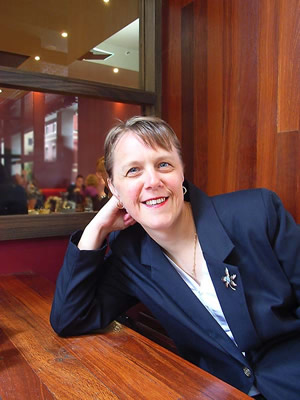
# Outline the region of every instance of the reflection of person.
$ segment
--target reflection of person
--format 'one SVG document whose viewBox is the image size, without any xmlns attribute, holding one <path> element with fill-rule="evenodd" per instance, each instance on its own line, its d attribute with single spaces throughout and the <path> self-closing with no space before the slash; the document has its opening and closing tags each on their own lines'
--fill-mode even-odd
<svg viewBox="0 0 300 400">
<path fill-rule="evenodd" d="M 7 175 L 4 167 L 0 163 L 0 215 L 23 214 L 27 214 L 28 210 L 27 209 L 27 198 L 25 189 L 20 185 L 13 182 Z"/>
<path fill-rule="evenodd" d="M 107 196 L 111 198 L 111 194 L 108 185 L 107 180 L 108 178 L 105 166 L 105 160 L 103 155 L 102 157 L 98 158 L 97 162 L 96 163 L 96 174 L 100 182 L 105 185 L 104 190 Z"/>
<path fill-rule="evenodd" d="M 36 183 L 34 179 L 32 179 L 32 181 L 28 183 L 26 188 L 28 203 L 28 209 L 30 210 L 35 209 L 39 209 L 43 207 L 44 198 Z"/>
<path fill-rule="evenodd" d="M 79 174 L 76 178 L 75 183 L 70 185 L 67 190 L 67 199 L 76 203 L 83 203 L 84 199 L 84 192 L 85 188 L 84 183 L 84 178 L 83 176 Z"/>
<path fill-rule="evenodd" d="M 27 196 L 27 202 L 28 210 L 39 209 L 43 207 L 43 203 L 44 199 L 42 194 L 38 187 L 38 186 L 33 176 L 31 180 L 28 180 L 27 174 L 26 170 L 23 170 L 21 174 L 18 174 L 18 173 L 14 175 L 14 180 L 16 184 L 21 186 L 25 189 Z"/>
<path fill-rule="evenodd" d="M 52 326 L 61 336 L 82 334 L 104 327 L 138 301 L 143 302 L 157 318 L 175 342 L 180 354 L 188 360 L 246 393 L 270 400 L 298 400 L 300 391 L 299 366 L 300 342 L 300 230 L 274 193 L 264 189 L 256 189 L 209 197 L 189 182 L 185 182 L 179 142 L 172 130 L 163 120 L 149 117 L 136 117 L 110 130 L 105 143 L 105 157 L 110 186 L 113 196 L 88 225 L 83 233 L 77 232 L 71 239 L 62 269 L 59 275 L 51 315 Z M 109 233 L 110 249 L 107 253 L 106 238 Z"/>
<path fill-rule="evenodd" d="M 98 178 L 99 177 L 95 174 L 90 174 L 86 177 L 85 184 L 85 196 L 86 198 L 90 198 L 92 200 L 93 210 L 96 211 L 100 210 L 100 209 L 108 200 L 107 193 L 106 195 L 105 188 L 105 183 L 102 177 Z"/>
<path fill-rule="evenodd" d="M 23 170 L 22 173 L 23 174 L 16 173 L 13 177 L 14 182 L 18 185 L 23 187 L 26 191 L 27 181 L 26 174 Z"/>
</svg>

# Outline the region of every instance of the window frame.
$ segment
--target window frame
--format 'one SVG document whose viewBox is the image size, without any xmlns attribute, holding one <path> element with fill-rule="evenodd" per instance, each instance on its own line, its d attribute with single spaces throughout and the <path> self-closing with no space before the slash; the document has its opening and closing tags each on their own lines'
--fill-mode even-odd
<svg viewBox="0 0 300 400">
<path fill-rule="evenodd" d="M 12 88 L 33 91 L 93 97 L 107 100 L 141 105 L 144 115 L 161 115 L 161 14 L 162 0 L 140 0 L 140 14 L 140 63 L 141 89 L 125 88 L 107 84 L 26 71 L 22 71 L 14 68 L 0 67 L 0 86 L 4 88 Z M 22 215 L 0 216 L 0 241 L 7 240 L 27 239 L 41 237 L 66 236 L 71 234 L 74 230 L 83 228 L 94 216 L 95 212 L 78 212 L 74 213 L 41 215 Z"/>
</svg>

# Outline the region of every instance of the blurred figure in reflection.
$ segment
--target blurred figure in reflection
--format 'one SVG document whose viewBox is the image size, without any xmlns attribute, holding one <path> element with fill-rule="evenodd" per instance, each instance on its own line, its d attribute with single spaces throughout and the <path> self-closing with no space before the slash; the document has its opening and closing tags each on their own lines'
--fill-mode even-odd
<svg viewBox="0 0 300 400">
<path fill-rule="evenodd" d="M 28 209 L 31 210 L 35 209 L 39 209 L 43 207 L 44 199 L 43 195 L 39 189 L 35 179 L 31 179 L 33 180 L 29 182 L 28 181 L 26 189 L 28 204 Z"/>
<path fill-rule="evenodd" d="M 0 215 L 24 214 L 28 214 L 27 205 L 27 199 L 26 192 L 23 186 L 14 182 L 7 174 L 4 167 L 0 163 Z"/>
<path fill-rule="evenodd" d="M 96 163 L 96 174 L 99 180 L 100 181 L 104 181 L 105 188 L 104 189 L 105 192 L 109 198 L 111 197 L 111 193 L 109 189 L 107 181 L 108 177 L 107 172 L 105 168 L 105 161 L 104 156 L 103 156 L 99 158 Z"/>
<path fill-rule="evenodd" d="M 25 189 L 27 197 L 27 204 L 28 210 L 30 210 L 39 209 L 43 207 L 44 199 L 43 195 L 39 189 L 35 179 L 33 175 L 31 180 L 28 179 L 27 171 L 23 170 L 21 174 L 18 174 L 18 173 L 14 175 L 14 180 L 17 185 L 21 186 Z"/>
<path fill-rule="evenodd" d="M 92 202 L 92 207 L 94 211 L 96 211 L 100 210 L 103 205 L 108 201 L 108 197 L 106 192 L 105 189 L 105 182 L 102 176 L 100 174 L 100 177 L 95 174 L 89 174 L 86 178 L 85 184 L 86 183 L 85 195 L 86 199 L 90 198 Z"/>
<path fill-rule="evenodd" d="M 14 183 L 18 185 L 23 187 L 25 190 L 26 192 L 27 181 L 26 172 L 24 171 L 23 170 L 21 174 L 17 173 L 13 176 L 13 179 Z"/>
<path fill-rule="evenodd" d="M 72 201 L 73 201 L 77 204 L 82 204 L 84 203 L 85 193 L 84 195 L 85 189 L 84 182 L 84 178 L 83 176 L 79 174 L 76 178 L 75 183 L 70 185 L 67 190 L 67 200 Z"/>
</svg>

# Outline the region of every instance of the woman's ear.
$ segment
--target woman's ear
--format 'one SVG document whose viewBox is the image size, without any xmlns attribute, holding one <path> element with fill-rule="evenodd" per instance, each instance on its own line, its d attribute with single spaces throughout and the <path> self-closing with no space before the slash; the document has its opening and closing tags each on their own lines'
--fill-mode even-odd
<svg viewBox="0 0 300 400">
<path fill-rule="evenodd" d="M 119 195 L 112 182 L 110 178 L 108 178 L 107 181 L 109 188 L 111 192 L 115 197 L 119 199 Z"/>
<path fill-rule="evenodd" d="M 184 174 L 182 171 L 182 184 L 183 184 L 185 179 Z"/>
</svg>

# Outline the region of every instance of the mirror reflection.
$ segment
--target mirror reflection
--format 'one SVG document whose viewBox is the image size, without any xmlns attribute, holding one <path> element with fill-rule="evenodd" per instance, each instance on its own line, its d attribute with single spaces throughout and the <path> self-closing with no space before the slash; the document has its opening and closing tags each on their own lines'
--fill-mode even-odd
<svg viewBox="0 0 300 400">
<path fill-rule="evenodd" d="M 26 1 L 22 0 L 0 1 L 0 13 L 2 17 L 0 27 L 0 66 L 17 68 L 24 71 L 39 72 L 72 78 L 77 78 L 97 82 L 102 82 L 125 87 L 138 88 L 140 84 L 139 63 L 139 0 L 106 1 L 100 0 L 89 0 L 87 5 L 85 1 L 79 0 L 68 1 L 62 0 L 41 1 L 37 0 Z"/>
<path fill-rule="evenodd" d="M 118 119 L 124 120 L 132 116 L 142 114 L 141 106 L 109 101 L 81 96 L 70 96 L 48 93 L 16 91 L 4 89 L 0 99 L 0 215 L 35 213 L 96 211 L 100 209 L 108 199 L 110 193 L 107 189 L 103 155 L 103 146 L 106 134 Z"/>
</svg>

